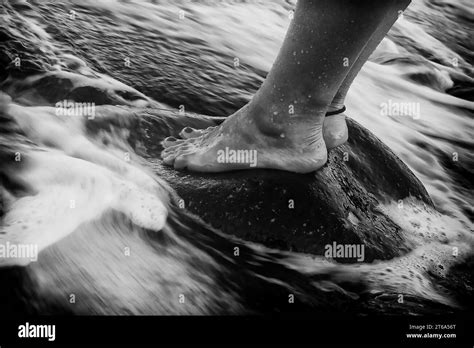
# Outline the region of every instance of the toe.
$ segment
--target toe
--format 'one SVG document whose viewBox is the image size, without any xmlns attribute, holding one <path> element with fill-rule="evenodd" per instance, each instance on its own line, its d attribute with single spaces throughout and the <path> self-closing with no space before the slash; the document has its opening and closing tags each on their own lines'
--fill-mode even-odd
<svg viewBox="0 0 474 348">
<path fill-rule="evenodd" d="M 189 155 L 183 154 L 176 157 L 174 163 L 174 168 L 177 169 L 182 169 L 187 168 Z"/>
<path fill-rule="evenodd" d="M 173 146 L 167 148 L 163 150 L 164 157 L 165 156 L 174 154 L 175 157 L 194 148 L 195 147 L 191 144 L 185 143 L 180 143 L 180 144 Z"/>
<path fill-rule="evenodd" d="M 199 159 L 198 150 L 196 147 L 191 144 L 187 145 L 189 146 L 184 146 L 180 148 L 179 152 L 175 154 L 173 165 L 175 169 L 181 169 L 188 168 L 191 161 L 195 161 L 198 157 Z"/>
<path fill-rule="evenodd" d="M 163 159 L 163 163 L 170 166 L 173 166 L 175 158 L 175 156 L 173 155 L 167 155 L 162 153 L 161 155 Z"/>
<path fill-rule="evenodd" d="M 162 144 L 165 149 L 171 147 L 178 145 L 184 142 L 184 140 L 179 139 L 175 139 L 177 138 L 171 136 L 166 138 L 162 141 Z"/>
<path fill-rule="evenodd" d="M 178 134 L 184 139 L 188 139 L 197 137 L 201 135 L 202 134 L 202 130 L 195 129 L 190 127 L 186 127 Z"/>
</svg>

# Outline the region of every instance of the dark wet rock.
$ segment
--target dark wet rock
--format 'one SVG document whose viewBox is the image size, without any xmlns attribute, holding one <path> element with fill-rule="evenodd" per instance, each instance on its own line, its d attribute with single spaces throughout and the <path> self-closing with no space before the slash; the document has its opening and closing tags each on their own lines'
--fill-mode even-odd
<svg viewBox="0 0 474 348">
<path fill-rule="evenodd" d="M 470 255 L 465 258 L 464 262 L 455 265 L 449 268 L 447 274 L 443 277 L 435 272 L 429 271 L 430 276 L 436 281 L 434 281 L 440 293 L 448 294 L 452 299 L 453 297 L 461 308 L 472 311 L 474 308 L 474 299 L 472 295 L 474 290 L 474 256 Z"/>
<path fill-rule="evenodd" d="M 432 203 L 423 185 L 400 159 L 392 151 L 373 135 L 349 118 L 350 141 L 346 144 L 330 152 L 328 163 L 318 172 L 305 175 L 273 170 L 253 170 L 214 174 L 206 174 L 177 171 L 162 165 L 161 161 L 153 160 L 158 174 L 166 179 L 184 201 L 185 207 L 221 231 L 248 240 L 264 244 L 269 247 L 318 255 L 323 255 L 325 245 L 334 243 L 364 244 L 366 261 L 377 259 L 389 259 L 407 252 L 411 246 L 403 239 L 399 226 L 377 208 L 379 204 L 402 200 L 409 197 L 414 197 L 429 205 Z M 149 157 L 158 158 L 161 150 L 160 141 L 168 135 L 176 136 L 185 125 L 204 128 L 216 124 L 217 119 L 182 116 L 178 113 L 151 112 L 140 114 L 144 117 L 136 134 L 132 134 L 136 141 L 143 141 Z M 340 261 L 353 262 L 349 259 Z"/>
</svg>

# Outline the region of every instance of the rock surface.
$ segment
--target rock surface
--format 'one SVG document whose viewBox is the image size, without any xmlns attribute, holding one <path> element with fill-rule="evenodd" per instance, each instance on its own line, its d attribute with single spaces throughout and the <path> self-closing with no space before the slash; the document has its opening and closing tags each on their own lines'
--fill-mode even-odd
<svg viewBox="0 0 474 348">
<path fill-rule="evenodd" d="M 273 170 L 253 170 L 214 174 L 205 174 L 177 171 L 162 165 L 160 161 L 153 159 L 158 175 L 166 179 L 183 200 L 185 207 L 221 231 L 277 249 L 324 255 L 324 245 L 334 243 L 365 244 L 366 261 L 370 262 L 376 259 L 389 259 L 407 252 L 411 248 L 400 233 L 400 228 L 378 208 L 379 204 L 415 197 L 427 204 L 433 205 L 424 187 L 404 163 L 386 146 L 368 131 L 352 120 L 348 119 L 350 139 L 348 143 L 330 152 L 328 163 L 318 172 L 303 175 Z M 159 111 L 145 115 L 134 141 L 144 141 L 148 156 L 158 158 L 161 149 L 160 140 L 169 135 L 177 136 L 180 130 L 187 125 L 203 128 L 216 124 L 218 119 L 187 117 Z"/>
</svg>

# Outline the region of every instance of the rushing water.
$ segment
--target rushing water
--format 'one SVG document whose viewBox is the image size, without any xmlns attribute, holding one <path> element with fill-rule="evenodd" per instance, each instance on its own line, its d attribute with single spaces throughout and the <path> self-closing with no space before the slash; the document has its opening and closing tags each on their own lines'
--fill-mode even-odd
<svg viewBox="0 0 474 348">
<path fill-rule="evenodd" d="M 168 203 L 170 188 L 128 144 L 124 118 L 128 107 L 176 108 L 182 105 L 186 111 L 218 116 L 229 115 L 248 101 L 264 79 L 278 51 L 290 20 L 289 12 L 294 6 L 293 1 L 103 1 L 85 0 L 76 2 L 14 1 L 1 5 L 1 32 L 4 38 L 15 38 L 3 42 L 1 99 L 2 125 L 1 154 L 21 152 L 27 165 L 1 166 L 5 177 L 14 177 L 19 190 L 2 188 L 4 211 L 2 240 L 36 243 L 43 249 L 79 229 L 103 232 L 115 228 L 104 221 L 94 222 L 111 209 L 120 212 L 138 226 L 157 231 L 165 227 L 167 217 L 174 214 Z M 373 132 L 401 158 L 424 184 L 433 200 L 438 213 L 414 203 L 402 211 L 392 202 L 381 208 L 399 224 L 417 247 L 408 255 L 391 261 L 353 266 L 335 266 L 323 261 L 316 267 L 302 255 L 287 255 L 286 265 L 302 272 L 317 272 L 316 268 L 343 273 L 345 278 L 362 277 L 374 293 L 406 293 L 456 308 L 451 296 L 438 292 L 429 273 L 441 277 L 456 261 L 451 255 L 454 246 L 464 258 L 472 252 L 474 139 L 473 29 L 474 10 L 470 1 L 448 0 L 414 1 L 395 25 L 358 76 L 347 98 L 348 115 Z M 111 127 L 90 134 L 86 118 L 57 118 L 53 106 L 57 101 L 71 97 L 72 90 L 77 100 L 93 94 L 106 96 L 97 108 L 95 117 Z M 175 259 L 163 257 L 158 267 L 163 277 L 173 278 L 173 271 L 187 275 L 180 261 L 185 256 L 175 255 Z M 405 116 L 383 110 L 398 103 L 410 103 L 410 113 Z M 16 53 L 20 59 L 21 69 L 15 69 Z M 165 228 L 172 238 L 180 238 L 169 228 Z M 205 264 L 205 255 L 195 254 Z M 132 158 L 124 161 L 123 153 Z"/>
</svg>

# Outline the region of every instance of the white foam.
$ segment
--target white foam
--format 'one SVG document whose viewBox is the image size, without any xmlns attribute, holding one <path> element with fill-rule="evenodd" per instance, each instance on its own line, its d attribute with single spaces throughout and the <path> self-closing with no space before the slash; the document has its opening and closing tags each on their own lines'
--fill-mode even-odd
<svg viewBox="0 0 474 348">
<path fill-rule="evenodd" d="M 32 148 L 21 155 L 26 167 L 14 174 L 16 179 L 27 183 L 35 194 L 19 198 L 11 202 L 3 222 L 2 230 L 5 234 L 0 234 L 0 243 L 35 244 L 41 250 L 71 233 L 83 223 L 99 218 L 108 209 L 118 209 L 139 226 L 157 231 L 165 225 L 167 214 L 167 191 L 151 173 L 133 161 L 127 162 L 122 158 L 114 155 L 110 148 L 101 147 L 84 135 L 84 119 L 73 118 L 59 119 L 54 114 L 54 109 L 49 107 L 23 107 L 11 104 L 10 112 L 27 136 L 38 144 L 40 148 Z M 25 264 L 29 260 L 1 259 L 0 264 Z"/>
</svg>

